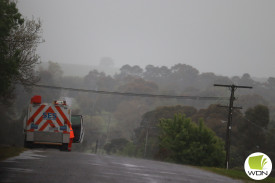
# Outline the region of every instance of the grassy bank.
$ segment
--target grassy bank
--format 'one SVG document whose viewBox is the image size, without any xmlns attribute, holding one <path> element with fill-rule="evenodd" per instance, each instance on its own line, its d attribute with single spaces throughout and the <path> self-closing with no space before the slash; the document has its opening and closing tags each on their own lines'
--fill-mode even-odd
<svg viewBox="0 0 275 183">
<path fill-rule="evenodd" d="M 248 183 L 260 182 L 267 183 L 275 183 L 275 178 L 271 177 L 269 177 L 263 180 L 259 181 L 255 181 L 248 177 L 243 169 L 233 169 L 227 170 L 222 168 L 204 167 L 202 169 L 216 173 L 222 175 L 233 178 L 234 179 L 243 180 L 243 182 Z"/>
<path fill-rule="evenodd" d="M 20 147 L 0 147 L 0 161 L 4 160 L 11 157 L 19 155 L 19 154 L 25 150 L 24 148 Z"/>
</svg>

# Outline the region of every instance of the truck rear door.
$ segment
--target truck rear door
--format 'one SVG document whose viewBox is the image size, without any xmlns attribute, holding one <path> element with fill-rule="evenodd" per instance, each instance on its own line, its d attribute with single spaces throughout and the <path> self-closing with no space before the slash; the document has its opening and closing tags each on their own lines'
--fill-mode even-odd
<svg viewBox="0 0 275 183">
<path fill-rule="evenodd" d="M 72 127 L 74 134 L 75 138 L 74 136 L 73 142 L 76 143 L 81 143 L 83 140 L 84 134 L 83 119 L 82 115 L 71 115 L 71 119 Z"/>
</svg>

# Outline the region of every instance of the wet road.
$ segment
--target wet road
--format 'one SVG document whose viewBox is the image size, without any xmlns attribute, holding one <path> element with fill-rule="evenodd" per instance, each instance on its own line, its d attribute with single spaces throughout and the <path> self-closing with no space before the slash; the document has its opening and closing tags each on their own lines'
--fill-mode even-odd
<svg viewBox="0 0 275 183">
<path fill-rule="evenodd" d="M 229 178 L 191 167 L 161 162 L 146 160 L 111 156 L 107 156 L 74 152 L 63 152 L 49 149 L 51 150 L 32 150 L 26 151 L 19 156 L 0 162 L 0 182 L 41 183 L 87 183 L 167 183 L 181 183 L 185 182 L 196 183 L 214 183 L 219 182 L 223 183 L 240 182 Z"/>
</svg>

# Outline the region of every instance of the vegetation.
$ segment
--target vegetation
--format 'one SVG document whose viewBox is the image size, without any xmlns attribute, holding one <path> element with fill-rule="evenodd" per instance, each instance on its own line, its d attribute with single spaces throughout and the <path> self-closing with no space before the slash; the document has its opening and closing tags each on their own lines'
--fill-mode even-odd
<svg viewBox="0 0 275 183">
<path fill-rule="evenodd" d="M 14 156 L 18 156 L 20 153 L 24 151 L 24 148 L 20 147 L 13 147 L 7 146 L 5 147 L 0 147 L 0 161 L 1 161 Z"/>
<path fill-rule="evenodd" d="M 205 126 L 201 119 L 198 125 L 190 120 L 192 119 L 180 115 L 176 115 L 173 120 L 171 119 L 162 119 L 160 122 L 160 143 L 159 156 L 162 160 L 166 160 L 171 161 L 178 163 L 194 165 L 203 166 L 211 166 L 220 167 L 223 165 L 225 154 L 224 148 L 224 144 L 222 140 L 216 136 L 214 132 Z"/>
<path fill-rule="evenodd" d="M 33 94 L 41 94 L 43 102 L 50 102 L 60 98 L 67 97 L 71 100 L 73 111 L 84 115 L 85 129 L 85 137 L 83 144 L 74 146 L 75 150 L 91 152 L 95 152 L 97 143 L 100 152 L 121 154 L 130 156 L 143 157 L 154 159 L 165 159 L 160 152 L 160 138 L 161 132 L 159 124 L 160 119 L 173 119 L 175 114 L 184 115 L 192 120 L 199 127 L 201 118 L 204 122 L 204 126 L 212 130 L 221 139 L 225 142 L 225 131 L 228 112 L 226 108 L 221 108 L 214 104 L 218 101 L 198 101 L 149 98 L 144 98 L 120 96 L 102 95 L 90 93 L 83 93 L 72 91 L 63 91 L 41 88 L 32 88 L 31 92 L 18 84 L 15 91 L 18 97 L 14 100 L 16 104 L 13 111 L 18 114 L 18 121 L 10 124 L 20 123 L 24 116 L 22 112 L 22 106 L 26 107 Z M 150 71 L 142 72 L 136 66 L 133 72 L 129 67 L 123 67 L 120 72 L 114 76 L 109 76 L 104 73 L 94 70 L 84 77 L 63 76 L 63 72 L 60 66 L 53 62 L 48 62 L 48 68 L 39 68 L 39 71 L 41 79 L 39 83 L 43 84 L 76 88 L 83 88 L 99 90 L 144 93 L 158 93 L 178 95 L 223 96 L 227 95 L 219 88 L 214 90 L 210 81 L 206 81 L 204 77 L 210 77 L 213 83 L 217 81 L 224 82 L 228 80 L 219 76 L 203 74 L 198 75 L 197 72 L 187 71 L 196 75 L 197 80 L 188 84 L 195 86 L 197 82 L 208 83 L 204 90 L 185 87 L 181 89 L 176 88 L 172 81 L 166 82 L 159 80 L 152 79 L 158 72 L 154 74 Z M 274 134 L 272 107 L 267 107 L 267 103 L 260 95 L 241 93 L 236 93 L 239 97 L 237 102 L 243 98 L 247 99 L 240 103 L 246 108 L 242 111 L 238 110 L 234 110 L 233 117 L 231 143 L 231 167 L 238 166 L 243 163 L 246 157 L 252 152 L 259 151 L 266 153 L 272 158 L 275 156 L 273 142 L 275 138 Z M 195 69 L 184 65 L 178 66 L 169 71 L 170 75 L 166 77 L 176 77 L 176 72 L 186 72 L 187 69 Z M 115 139 L 120 139 L 126 143 L 118 144 Z M 147 140 L 146 153 L 145 147 L 146 135 L 148 136 Z M 179 159 L 173 161 L 179 161 L 183 163 L 188 163 Z M 6 143 L 11 143 L 10 140 L 2 140 Z M 155 67 L 151 66 L 148 68 L 152 69 Z M 246 80 L 250 77 L 246 76 Z M 157 80 L 160 84 L 156 84 Z M 252 141 L 253 137 L 256 141 Z"/>
<path fill-rule="evenodd" d="M 17 140 L 22 138 L 22 120 L 23 116 L 17 114 L 22 112 L 22 106 L 20 111 L 14 110 L 12 105 L 15 101 L 15 98 L 18 94 L 16 88 L 16 83 L 27 84 L 31 84 L 37 82 L 39 77 L 35 70 L 36 65 L 39 63 L 39 57 L 36 53 L 36 49 L 39 43 L 42 42 L 41 37 L 41 25 L 40 21 L 24 19 L 18 10 L 14 1 L 2 0 L 0 2 L 0 111 L 1 121 L 0 138 L 4 139 L 1 143 L 21 145 L 22 143 Z M 13 137 L 10 136 L 12 131 L 18 134 Z"/>
<path fill-rule="evenodd" d="M 7 40 L 11 34 L 12 31 L 22 25 L 24 21 L 25 20 L 21 18 L 21 14 L 19 13 L 15 3 L 11 3 L 7 0 L 2 0 L 4 1 L 0 1 L 0 25 L 1 29 L 0 34 L 0 61 L 1 59 L 0 65 L 0 73 L 1 77 L 0 82 L 0 96 L 7 95 L 9 90 L 11 86 L 12 79 L 16 76 L 18 75 L 19 50 L 15 50 L 15 53 L 10 55 L 10 51 L 8 46 L 8 42 Z"/>
<path fill-rule="evenodd" d="M 8 97 L 9 97 L 13 89 L 14 82 L 20 82 L 25 84 L 29 84 L 38 81 L 38 77 L 34 74 L 34 68 L 39 61 L 39 56 L 35 53 L 38 43 L 41 42 L 41 25 L 40 21 L 36 22 L 35 20 L 24 20 L 18 10 L 15 3 L 8 0 L 0 0 L 0 25 L 1 29 L 0 34 L 0 69 L 0 94 L 1 100 L 3 100 Z"/>
<path fill-rule="evenodd" d="M 124 148 L 129 142 L 129 141 L 123 138 L 118 138 L 120 139 L 112 139 L 111 142 L 104 145 L 104 150 L 109 154 L 114 154 L 122 151 Z"/>
<path fill-rule="evenodd" d="M 247 176 L 244 170 L 242 169 L 238 169 L 236 168 L 227 170 L 223 168 L 207 167 L 202 167 L 203 170 L 211 171 L 212 172 L 222 175 L 230 177 L 234 179 L 242 180 L 247 183 L 253 183 L 258 181 L 253 180 Z M 260 182 L 269 183 L 275 183 L 275 178 L 271 177 L 267 177 L 266 179 L 260 181 Z"/>
</svg>

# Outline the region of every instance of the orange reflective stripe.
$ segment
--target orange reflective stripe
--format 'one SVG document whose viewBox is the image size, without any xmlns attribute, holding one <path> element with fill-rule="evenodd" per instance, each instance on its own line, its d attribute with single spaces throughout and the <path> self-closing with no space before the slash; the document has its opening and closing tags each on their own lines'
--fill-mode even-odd
<svg viewBox="0 0 275 183">
<path fill-rule="evenodd" d="M 38 109 L 32 116 L 33 117 L 29 118 L 29 120 L 27 122 L 27 126 L 31 123 L 38 114 L 44 109 L 45 105 L 41 105 Z"/>
<path fill-rule="evenodd" d="M 43 131 L 47 126 L 48 125 L 48 121 L 46 122 L 45 122 L 43 126 L 39 129 L 39 131 Z"/>
<path fill-rule="evenodd" d="M 61 108 L 59 106 L 55 106 L 58 111 L 62 117 L 66 122 L 67 124 L 70 128 L 70 138 L 74 138 L 74 133 L 72 129 L 71 123 L 70 122 L 66 116 L 63 112 Z"/>
<path fill-rule="evenodd" d="M 59 126 L 63 126 L 62 122 L 61 122 L 57 116 L 56 115 L 56 120 Z"/>
<path fill-rule="evenodd" d="M 71 126 L 70 122 L 66 116 L 63 112 L 61 108 L 59 106 L 55 106 L 55 107 L 59 113 L 65 121 L 67 125 L 71 128 Z"/>
<path fill-rule="evenodd" d="M 39 129 L 39 131 L 43 131 L 50 123 L 50 126 L 54 128 L 55 126 L 51 120 L 47 120 L 46 123 L 42 124 L 44 125 Z"/>
<path fill-rule="evenodd" d="M 50 113 L 48 112 L 55 113 L 55 111 L 51 108 L 53 107 L 49 107 L 45 112 L 46 113 Z M 37 125 L 39 125 L 43 119 L 43 116 L 42 116 L 34 123 Z M 56 120 L 59 126 L 63 126 L 62 122 L 59 120 L 58 116 L 56 116 Z"/>
<path fill-rule="evenodd" d="M 34 123 L 37 125 L 39 125 L 43 119 L 43 116 L 42 116 Z"/>
<path fill-rule="evenodd" d="M 52 127 L 54 128 L 55 126 L 53 122 L 51 120 L 49 123 L 51 126 Z"/>
</svg>

